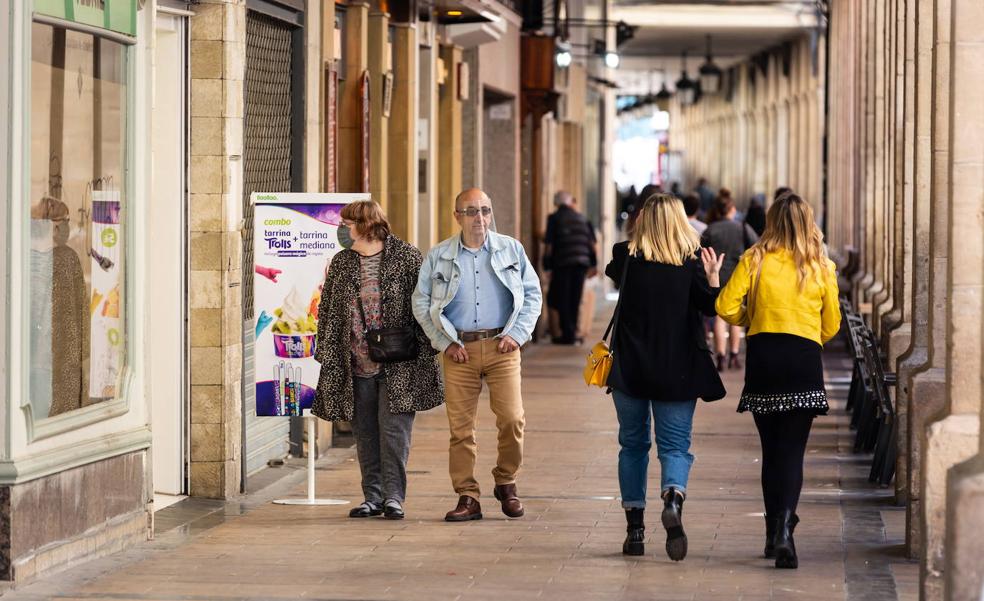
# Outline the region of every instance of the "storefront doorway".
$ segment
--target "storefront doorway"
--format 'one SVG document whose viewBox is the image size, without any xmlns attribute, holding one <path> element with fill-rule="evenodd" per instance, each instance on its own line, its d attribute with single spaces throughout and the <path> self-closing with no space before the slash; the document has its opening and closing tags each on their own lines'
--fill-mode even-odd
<svg viewBox="0 0 984 601">
<path fill-rule="evenodd" d="M 155 78 L 153 89 L 153 181 L 148 220 L 154 236 L 153 251 L 148 254 L 150 315 L 148 322 L 153 351 L 153 363 L 149 368 L 149 392 L 152 410 L 152 446 L 155 511 L 188 492 L 187 474 L 189 415 L 188 405 L 187 260 L 187 211 L 188 15 L 159 5 L 156 21 Z"/>
</svg>

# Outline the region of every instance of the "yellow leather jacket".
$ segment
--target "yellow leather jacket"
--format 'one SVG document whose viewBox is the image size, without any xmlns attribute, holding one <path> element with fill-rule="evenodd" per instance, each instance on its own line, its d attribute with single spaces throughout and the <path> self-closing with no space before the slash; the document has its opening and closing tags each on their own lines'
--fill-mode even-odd
<svg viewBox="0 0 984 601">
<path fill-rule="evenodd" d="M 745 301 L 755 275 L 751 270 L 751 251 L 743 255 L 731 277 L 718 296 L 715 307 L 719 316 L 730 324 L 748 327 L 748 337 L 760 333 L 781 333 L 795 335 L 812 340 L 822 345 L 835 336 L 839 329 L 841 320 L 835 264 L 828 260 L 828 272 L 824 275 L 808 279 L 803 289 L 799 288 L 797 271 L 791 251 L 780 251 L 767 254 L 764 258 L 751 321 L 746 313 Z"/>
</svg>

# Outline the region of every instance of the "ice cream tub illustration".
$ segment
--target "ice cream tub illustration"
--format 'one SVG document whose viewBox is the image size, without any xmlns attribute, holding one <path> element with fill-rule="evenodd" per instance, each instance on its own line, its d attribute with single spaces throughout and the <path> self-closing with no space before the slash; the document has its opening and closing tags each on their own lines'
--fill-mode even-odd
<svg viewBox="0 0 984 601">
<path fill-rule="evenodd" d="M 282 307 L 273 311 L 277 321 L 272 325 L 272 330 L 276 356 L 283 358 L 304 358 L 313 356 L 316 351 L 316 337 L 318 327 L 314 295 L 305 297 L 298 292 L 296 288 L 292 287 L 291 291 L 285 299 Z M 316 298 L 320 298 L 320 291 L 315 291 Z"/>
<path fill-rule="evenodd" d="M 274 333 L 273 338 L 276 356 L 283 358 L 304 358 L 311 357 L 316 353 L 317 339 L 317 334 L 286 334 Z"/>
</svg>

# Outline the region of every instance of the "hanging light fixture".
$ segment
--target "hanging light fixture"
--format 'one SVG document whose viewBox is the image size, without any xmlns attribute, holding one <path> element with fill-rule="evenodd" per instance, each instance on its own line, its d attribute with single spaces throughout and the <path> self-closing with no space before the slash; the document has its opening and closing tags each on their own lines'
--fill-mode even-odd
<svg viewBox="0 0 984 601">
<path fill-rule="evenodd" d="M 702 93 L 711 94 L 717 94 L 721 91 L 722 70 L 717 66 L 713 62 L 711 51 L 711 36 L 707 34 L 706 61 L 699 69 L 699 75 L 700 89 Z"/>
<path fill-rule="evenodd" d="M 675 83 L 676 91 L 679 95 L 680 101 L 682 106 L 691 106 L 696 103 L 697 95 L 697 83 L 688 77 L 686 69 L 686 61 L 687 53 L 685 49 L 682 54 L 682 74 L 680 79 Z"/>
<path fill-rule="evenodd" d="M 655 105 L 659 111 L 668 111 L 671 98 L 672 98 L 672 94 L 666 86 L 666 78 L 665 71 L 661 71 L 661 86 L 659 91 L 654 96 Z"/>
<path fill-rule="evenodd" d="M 560 38 L 555 38 L 555 62 L 557 66 L 562 69 L 569 68 L 573 61 L 573 56 L 571 50 L 571 45 L 567 40 Z"/>
</svg>

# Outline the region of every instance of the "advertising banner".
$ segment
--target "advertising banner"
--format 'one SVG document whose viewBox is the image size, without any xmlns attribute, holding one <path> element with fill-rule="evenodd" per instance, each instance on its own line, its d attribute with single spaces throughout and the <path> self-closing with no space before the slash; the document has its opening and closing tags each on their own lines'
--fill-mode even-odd
<svg viewBox="0 0 984 601">
<path fill-rule="evenodd" d="M 254 280 L 256 407 L 256 416 L 298 416 L 311 407 L 321 367 L 314 356 L 317 349 L 318 311 L 322 288 L 330 261 L 339 250 L 337 235 L 341 209 L 349 202 L 371 199 L 369 194 L 290 193 L 254 193 Z"/>
<path fill-rule="evenodd" d="M 92 191 L 91 245 L 89 252 L 91 260 L 90 335 L 90 374 L 88 394 L 91 400 L 114 399 L 118 393 L 117 387 L 123 362 L 124 338 L 122 315 L 123 295 L 121 276 L 121 266 L 123 241 L 120 226 L 121 203 L 119 191 Z"/>
</svg>

